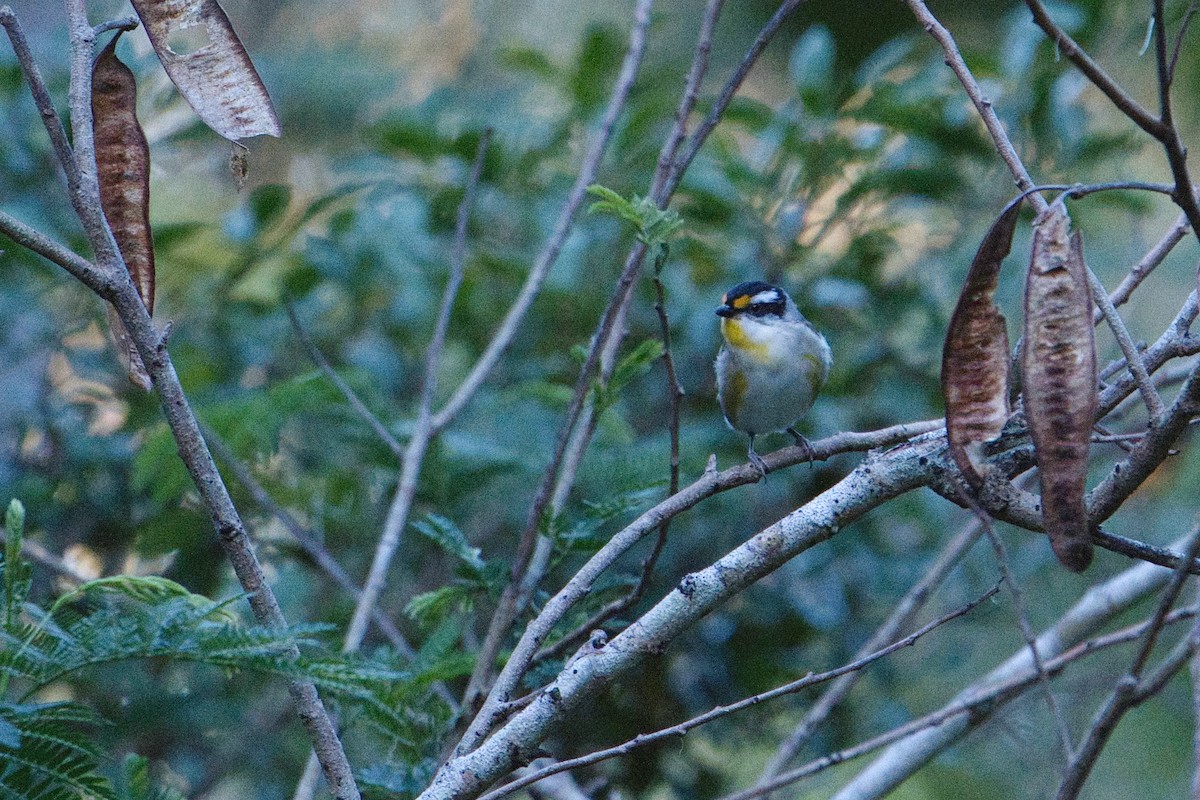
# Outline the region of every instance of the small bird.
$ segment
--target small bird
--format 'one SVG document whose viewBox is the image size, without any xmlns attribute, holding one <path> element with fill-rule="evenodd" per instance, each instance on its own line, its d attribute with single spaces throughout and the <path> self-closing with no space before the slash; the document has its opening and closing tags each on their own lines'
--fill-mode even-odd
<svg viewBox="0 0 1200 800">
<path fill-rule="evenodd" d="M 764 433 L 787 430 L 805 450 L 811 463 L 813 455 L 810 443 L 793 427 L 809 409 L 826 380 L 833 359 L 826 340 L 801 313 L 784 290 L 761 281 L 739 283 L 726 293 L 715 313 L 719 316 L 724 343 L 715 361 L 718 396 L 725 419 L 731 428 L 747 433 L 749 437 L 748 458 L 764 478 L 768 467 L 754 449 L 755 436 Z"/>
</svg>

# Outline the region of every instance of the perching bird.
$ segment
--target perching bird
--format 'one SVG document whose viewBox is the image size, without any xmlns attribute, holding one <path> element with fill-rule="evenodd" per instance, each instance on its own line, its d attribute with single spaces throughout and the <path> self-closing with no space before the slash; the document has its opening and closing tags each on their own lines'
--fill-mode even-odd
<svg viewBox="0 0 1200 800">
<path fill-rule="evenodd" d="M 757 434 L 786 430 L 812 456 L 811 444 L 793 427 L 809 409 L 826 380 L 832 361 L 831 351 L 824 337 L 803 317 L 790 297 L 782 289 L 760 281 L 739 283 L 723 296 L 721 306 L 717 308 L 724 342 L 715 362 L 718 397 L 726 420 L 731 427 L 749 435 L 748 458 L 765 478 L 767 466 L 753 448 Z"/>
</svg>

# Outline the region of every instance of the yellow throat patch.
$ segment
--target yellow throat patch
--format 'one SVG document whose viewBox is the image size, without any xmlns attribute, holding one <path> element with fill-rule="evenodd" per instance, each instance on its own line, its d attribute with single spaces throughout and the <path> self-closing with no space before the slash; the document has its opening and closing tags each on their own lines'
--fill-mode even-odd
<svg viewBox="0 0 1200 800">
<path fill-rule="evenodd" d="M 721 318 L 721 325 L 722 334 L 731 348 L 759 362 L 766 363 L 769 359 L 769 349 L 766 343 L 757 341 L 750 337 L 737 319 Z"/>
</svg>

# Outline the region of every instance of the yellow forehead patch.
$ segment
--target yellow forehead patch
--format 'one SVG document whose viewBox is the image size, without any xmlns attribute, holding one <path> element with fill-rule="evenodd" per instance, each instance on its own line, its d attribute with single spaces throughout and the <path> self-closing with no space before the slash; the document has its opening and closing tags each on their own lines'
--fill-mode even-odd
<svg viewBox="0 0 1200 800">
<path fill-rule="evenodd" d="M 740 310 L 746 308 L 751 302 L 751 297 L 747 295 L 741 295 L 733 300 L 731 304 L 734 308 Z"/>
</svg>

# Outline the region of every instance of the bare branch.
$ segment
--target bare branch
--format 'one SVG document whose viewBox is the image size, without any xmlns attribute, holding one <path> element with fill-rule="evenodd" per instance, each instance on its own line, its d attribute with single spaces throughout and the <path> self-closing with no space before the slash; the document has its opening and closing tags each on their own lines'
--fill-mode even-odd
<svg viewBox="0 0 1200 800">
<path fill-rule="evenodd" d="M 1058 800 L 1072 800 L 1077 796 L 1100 754 L 1124 714 L 1148 697 L 1145 687 L 1157 683 L 1142 684 L 1142 675 L 1152 650 L 1187 577 L 1187 571 L 1181 566 L 1172 573 L 1171 578 L 1163 590 L 1157 607 L 1148 624 L 1140 646 L 1128 671 L 1120 677 L 1101 711 L 1097 715 L 1077 753 L 1070 761 L 1059 788 Z M 1190 562 L 1200 554 L 1200 525 L 1187 536 L 1185 559 Z M 1191 637 L 1186 637 L 1181 644 L 1190 645 Z"/>
<path fill-rule="evenodd" d="M 711 710 L 678 724 L 649 733 L 642 734 L 622 744 L 573 759 L 560 761 L 482 795 L 478 800 L 499 800 L 548 776 L 624 755 L 637 748 L 668 738 L 683 736 L 691 730 L 707 723 L 775 698 L 792 694 L 855 672 L 899 650 L 913 645 L 926 634 L 954 619 L 965 615 L 999 592 L 999 584 L 964 606 L 928 623 L 902 639 L 859 658 L 845 665 L 822 673 L 812 674 L 778 687 Z"/>
<path fill-rule="evenodd" d="M 1073 753 L 1073 748 L 1068 725 L 1051 687 L 1050 678 L 1038 648 L 1037 638 L 1028 620 L 1023 593 L 1012 572 L 1006 549 L 1002 541 L 995 531 L 988 513 L 972 503 L 973 509 L 984 532 L 992 545 L 1004 582 L 1012 594 L 1015 614 L 1019 628 L 1029 650 L 1032 664 L 1052 718 L 1055 722 L 1060 745 L 1063 751 L 1064 761 L 1069 763 Z"/>
<path fill-rule="evenodd" d="M 202 430 L 211 449 L 233 474 L 234 478 L 246 489 L 261 508 L 277 519 L 322 571 L 355 600 L 360 597 L 361 591 L 341 565 L 307 528 L 286 509 L 279 505 L 222 438 L 206 425 L 202 425 Z M 415 651 L 389 617 L 377 609 L 372 616 L 372 621 L 399 652 L 409 658 L 415 656 Z"/>
<path fill-rule="evenodd" d="M 981 89 L 962 56 L 951 34 L 929 10 L 922 0 L 904 0 L 924 28 L 941 46 L 946 57 L 946 63 L 953 71 L 971 100 L 992 138 L 998 153 L 1009 169 L 1019 189 L 1026 191 L 1032 189 L 1035 185 L 1006 132 L 989 99 L 984 96 Z M 1030 201 L 1039 213 L 1047 207 L 1046 201 L 1037 193 L 1030 195 Z"/>
<path fill-rule="evenodd" d="M 1140 128 L 1155 138 L 1161 140 L 1164 126 L 1162 121 L 1155 117 L 1131 96 L 1056 23 L 1040 0 L 1026 0 L 1026 4 L 1031 10 L 1034 21 L 1055 44 L 1059 51 L 1068 59 L 1124 114 Z"/>
<path fill-rule="evenodd" d="M 0 231 L 18 244 L 43 257 L 62 268 L 98 294 L 110 294 L 113 290 L 113 281 L 93 263 L 6 213 L 0 210 Z"/>
<path fill-rule="evenodd" d="M 896 604 L 892 612 L 856 654 L 856 658 L 863 656 L 895 638 L 903 628 L 909 625 L 914 617 L 961 559 L 978 540 L 983 531 L 977 516 L 971 515 L 966 524 L 946 545 L 922 578 L 914 584 Z M 834 709 L 851 691 L 860 677 L 860 673 L 851 673 L 837 679 L 810 707 L 801 722 L 781 744 L 764 769 L 755 785 L 762 786 L 782 772 Z"/>
<path fill-rule="evenodd" d="M 519 544 L 514 563 L 514 584 L 520 582 L 536 541 L 536 534 L 550 500 L 564 455 L 584 409 L 592 375 L 595 371 L 601 354 L 609 345 L 609 339 L 618 330 L 617 321 L 623 318 L 635 281 L 641 270 L 646 253 L 646 245 L 639 240 L 628 255 L 612 294 L 612 299 L 601 318 L 582 366 L 544 478 L 532 502 L 525 531 Z M 651 196 L 661 209 L 665 207 L 682 173 L 672 165 L 705 66 L 713 28 L 723 0 L 711 0 L 701 25 L 696 53 L 676 116 L 675 129 L 668 136 L 662 152 L 670 154 L 666 159 L 660 157 Z M 537 649 L 532 649 L 519 660 L 515 651 L 494 684 L 481 710 L 456 750 L 460 755 L 479 742 L 493 723 L 502 704 L 507 702 Z M 739 68 L 747 71 L 781 23 L 774 18 L 764 29 Z M 497 613 L 489 629 L 488 641 L 498 640 L 497 631 L 512 624 Z M 732 92 L 719 99 L 712 112 L 719 120 L 732 97 Z M 501 609 L 507 610 L 514 602 L 506 597 L 513 592 L 507 589 L 501 600 Z M 800 4 L 796 0 L 789 0 L 782 5 L 793 9 Z M 697 148 L 704 140 L 693 137 L 693 143 Z"/>
<path fill-rule="evenodd" d="M 1186 215 L 1181 213 L 1171 227 L 1164 235 L 1139 261 L 1122 280 L 1110 296 L 1114 306 L 1118 307 L 1127 302 L 1133 292 L 1152 271 L 1157 268 L 1171 251 L 1187 234 L 1190 227 Z"/>
<path fill-rule="evenodd" d="M 441 768 L 420 800 L 473 798 L 494 781 L 532 758 L 552 725 L 610 681 L 638 666 L 646 656 L 660 651 L 691 624 L 790 559 L 837 534 L 870 509 L 926 483 L 935 462 L 941 462 L 945 452 L 944 436 L 925 434 L 869 458 L 837 484 L 756 535 L 708 567 L 684 577 L 677 587 L 608 644 L 571 660 L 546 690 L 513 716 L 473 751 L 452 758 Z M 575 600 L 587 594 L 595 577 L 615 552 L 640 538 L 640 533 L 656 529 L 663 517 L 661 511 L 641 515 L 636 527 L 619 533 L 568 582 L 529 626 L 510 659 L 520 656 L 527 662 L 545 637 L 545 632 Z M 803 458 L 802 448 L 796 447 L 798 461 Z M 758 474 L 752 465 L 740 468 Z M 491 718 L 481 724 L 490 729 Z M 685 489 L 677 498 L 690 493 Z"/>
<path fill-rule="evenodd" d="M 885 746 L 921 738 L 937 732 L 974 725 L 1026 691 L 1039 679 L 1032 671 L 979 689 L 971 695 L 963 694 L 953 703 L 938 711 L 904 724 L 852 747 L 826 755 L 780 776 L 767 785 L 724 796 L 721 800 L 752 800 L 829 768 L 864 755 Z M 1142 624 L 1084 642 L 1046 663 L 1050 674 L 1058 674 L 1068 665 L 1089 655 L 1128 642 L 1142 633 L 1146 627 Z M 858 777 L 834 796 L 832 800 L 864 800 L 882 797 L 888 790 L 873 786 L 857 788 Z M 1194 617 L 1197 610 L 1192 608 L 1172 616 L 1171 623 Z"/>
<path fill-rule="evenodd" d="M 404 451 L 400 477 L 366 581 L 344 640 L 343 651 L 351 652 L 357 649 L 365 636 L 368 621 L 382 593 L 391 561 L 400 545 L 416 490 L 417 482 L 428 445 L 434 434 L 431 419 L 438 367 L 447 334 L 451 312 L 464 276 L 467 226 L 491 133 L 487 129 L 480 138 L 473 165 L 459 209 L 448 277 L 431 340 L 428 346 L 416 421 L 408 443 Z"/>
<path fill-rule="evenodd" d="M 6 30 L 21 69 L 25 76 L 59 164 L 64 171 L 72 197 L 76 194 L 79 182 L 79 171 L 63 124 L 55 108 L 51 97 L 30 49 L 22 28 L 12 8 L 6 5 L 0 8 L 0 23 Z"/>
<path fill-rule="evenodd" d="M 1087 652 L 1097 642 L 1085 640 L 1168 582 L 1172 573 L 1148 563 L 1140 563 L 1092 587 L 1053 624 L 1038 636 L 1038 650 L 1046 660 L 1046 668 L 1052 675 L 1062 658 Z M 866 800 L 884 796 L 938 754 L 966 736 L 976 725 L 997 709 L 984 704 L 974 719 L 943 717 L 946 721 L 936 727 L 915 726 L 916 735 L 894 744 L 843 786 L 834 800 Z M 1022 647 L 994 670 L 961 691 L 935 715 L 951 714 L 962 703 L 989 696 L 1000 687 L 1022 680 L 1029 687 L 1037 680 L 1028 647 Z M 1131 641 L 1143 635 L 1148 626 L 1149 622 L 1101 638 L 1105 641 Z"/>
<path fill-rule="evenodd" d="M 560 212 L 551 235 L 537 256 L 522 288 L 485 350 L 467 376 L 444 405 L 433 417 L 433 430 L 438 433 L 449 424 L 477 392 L 512 340 L 573 228 L 576 217 L 587 194 L 587 188 L 594 182 L 617 121 L 624 109 L 645 53 L 646 37 L 653 0 L 639 0 L 633 12 L 633 24 L 623 63 L 598 130 L 581 165 L 576 179 Z"/>
<path fill-rule="evenodd" d="M 1110 299 L 1106 289 L 1089 267 L 1087 274 L 1093 300 L 1099 312 L 1108 324 L 1125 358 L 1127 366 L 1147 407 L 1151 424 L 1155 424 L 1164 415 L 1165 407 L 1147 371 L 1146 366 L 1122 318 Z"/>
</svg>

